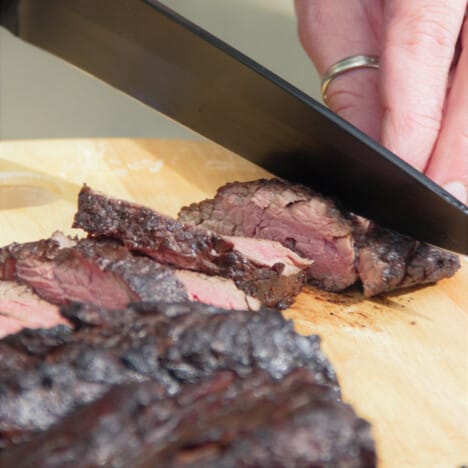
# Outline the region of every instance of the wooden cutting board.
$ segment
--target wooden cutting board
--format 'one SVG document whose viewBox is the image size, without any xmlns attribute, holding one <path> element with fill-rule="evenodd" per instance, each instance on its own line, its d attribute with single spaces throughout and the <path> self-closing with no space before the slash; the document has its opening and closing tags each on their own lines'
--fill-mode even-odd
<svg viewBox="0 0 468 468">
<path fill-rule="evenodd" d="M 330 294 L 309 287 L 284 315 L 293 319 L 299 332 L 305 334 L 317 333 L 322 336 L 324 350 L 337 372 L 345 401 L 351 403 L 357 412 L 372 423 L 381 467 L 457 467 L 468 462 L 468 260 L 462 257 L 462 268 L 455 277 L 436 285 L 366 301 L 358 291 L 345 294 Z M 50 236 L 53 231 L 59 229 L 69 233 L 76 204 L 76 195 L 83 183 L 112 195 L 150 206 L 173 217 L 181 206 L 213 195 L 218 187 L 228 181 L 246 181 L 268 175 L 265 171 L 210 143 L 121 139 L 117 140 L 81 140 L 0 142 L 0 244 L 28 241 Z"/>
</svg>

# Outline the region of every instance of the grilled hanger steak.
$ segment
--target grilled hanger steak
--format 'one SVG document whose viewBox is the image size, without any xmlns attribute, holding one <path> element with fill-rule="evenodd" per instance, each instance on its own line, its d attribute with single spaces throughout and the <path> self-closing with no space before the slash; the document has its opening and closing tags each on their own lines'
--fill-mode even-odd
<svg viewBox="0 0 468 468">
<path fill-rule="evenodd" d="M 305 369 L 295 369 L 279 380 L 274 379 L 266 372 L 256 367 L 248 377 L 242 378 L 230 370 L 217 371 L 196 384 L 187 385 L 175 396 L 168 395 L 164 386 L 151 382 L 114 387 L 97 400 L 72 412 L 50 429 L 7 453 L 0 460 L 4 466 L 27 467 L 70 467 L 107 466 L 222 467 L 255 466 L 260 467 L 283 466 L 371 467 L 375 465 L 376 457 L 368 423 L 356 417 L 350 406 L 338 401 L 329 387 L 318 384 Z"/>
<path fill-rule="evenodd" d="M 341 291 L 360 279 L 367 297 L 400 288 L 418 284 L 431 283 L 453 275 L 460 266 L 458 256 L 381 227 L 367 220 L 341 211 L 333 201 L 306 187 L 277 179 L 229 183 L 217 190 L 215 198 L 192 204 L 179 212 L 179 221 L 208 229 L 221 235 L 244 236 L 275 240 L 314 261 L 308 269 L 309 280 L 326 290 Z"/>
<path fill-rule="evenodd" d="M 204 467 L 266 466 L 375 467 L 376 457 L 368 423 L 356 416 L 351 407 L 342 402 L 335 374 L 322 352 L 318 336 L 301 337 L 278 311 L 261 307 L 288 308 L 307 281 L 329 290 L 340 291 L 360 280 L 366 297 L 451 276 L 460 267 L 457 256 L 386 229 L 356 215 L 341 211 L 333 201 L 303 187 L 276 179 L 229 184 L 219 189 L 216 197 L 181 209 L 178 221 L 137 204 L 109 197 L 84 186 L 80 192 L 73 226 L 89 233 L 86 239 L 70 238 L 58 232 L 48 239 L 0 248 L 0 413 L 0 466 L 48 467 L 110 465 Z"/>
<path fill-rule="evenodd" d="M 258 298 L 265 306 L 284 308 L 290 305 L 305 283 L 305 269 L 311 264 L 310 260 L 305 259 L 276 242 L 231 237 L 226 238 L 206 230 L 183 224 L 148 208 L 129 202 L 108 197 L 85 186 L 80 191 L 78 202 L 78 211 L 75 216 L 73 227 L 81 228 L 93 236 L 111 237 L 122 241 L 126 247 L 147 255 L 162 263 L 170 264 L 180 268 L 198 271 L 210 275 L 219 275 L 233 280 L 239 288 L 249 295 Z"/>
<path fill-rule="evenodd" d="M 60 233 L 55 233 L 51 239 L 22 244 L 14 244 L 0 249 L 0 279 L 11 281 L 18 281 L 29 286 L 41 297 L 52 304 L 66 304 L 72 301 L 79 301 L 105 307 L 124 307 L 131 302 L 140 301 L 183 301 L 194 300 L 226 308 L 257 310 L 261 303 L 239 290 L 232 281 L 225 279 L 177 269 L 159 263 L 147 257 L 134 255 L 117 241 L 108 239 L 71 239 Z M 16 298 L 10 293 L 11 299 L 6 298 L 0 299 L 0 310 L 12 310 Z M 28 307 L 28 318 L 44 316 L 43 311 L 38 309 L 38 304 L 30 303 Z M 55 324 L 43 318 L 43 326 Z M 58 314 L 49 312 L 59 320 Z M 10 320 L 17 320 L 14 315 Z"/>
<path fill-rule="evenodd" d="M 229 369 L 246 378 L 257 368 L 262 368 L 275 379 L 280 380 L 295 368 L 303 368 L 314 382 L 324 386 L 339 399 L 338 385 L 333 370 L 320 349 L 320 339 L 316 336 L 304 337 L 294 332 L 292 322 L 285 320 L 280 313 L 271 310 L 249 311 L 229 311 L 196 303 L 169 304 L 165 303 L 140 303 L 122 310 L 107 310 L 88 305 L 73 305 L 63 309 L 62 314 L 73 326 L 73 330 L 62 325 L 48 330 L 26 330 L 0 340 L 0 447 L 4 448 L 31 439 L 35 434 L 47 429 L 73 410 L 84 404 L 94 401 L 114 385 L 152 380 L 163 386 L 171 393 L 178 392 L 188 382 L 197 382 L 221 369 Z"/>
</svg>

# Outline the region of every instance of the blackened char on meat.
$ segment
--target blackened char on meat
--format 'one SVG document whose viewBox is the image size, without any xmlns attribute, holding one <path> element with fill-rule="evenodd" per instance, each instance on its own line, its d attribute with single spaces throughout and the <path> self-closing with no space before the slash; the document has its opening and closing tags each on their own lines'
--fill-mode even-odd
<svg viewBox="0 0 468 468">
<path fill-rule="evenodd" d="M 58 325 L 51 328 L 23 328 L 17 333 L 6 336 L 0 341 L 0 379 L 5 379 L 10 375 L 14 375 L 18 372 L 23 372 L 28 369 L 38 366 L 46 357 L 50 351 L 62 345 L 68 341 L 73 331 L 71 327 L 67 325 Z"/>
<path fill-rule="evenodd" d="M 266 306 L 284 308 L 291 304 L 305 282 L 304 270 L 310 265 L 310 261 L 303 258 L 276 242 L 247 239 L 226 238 L 208 231 L 183 224 L 150 209 L 126 201 L 110 198 L 84 186 L 80 192 L 78 202 L 78 211 L 75 216 L 73 227 L 83 229 L 93 236 L 111 237 L 120 240 L 129 248 L 143 253 L 163 263 L 171 264 L 179 268 L 194 270 L 211 275 L 217 275 L 232 279 L 240 289 L 249 295 L 257 298 Z"/>
<path fill-rule="evenodd" d="M 76 410 L 46 432 L 4 454 L 0 461 L 5 466 L 20 468 L 49 468 L 103 466 L 131 466 L 136 468 L 151 466 L 178 467 L 214 467 L 235 468 L 241 466 L 269 467 L 276 466 L 333 467 L 354 468 L 376 466 L 376 457 L 368 423 L 355 415 L 351 407 L 337 400 L 330 388 L 316 383 L 311 374 L 304 369 L 294 369 L 280 380 L 275 380 L 266 372 L 257 368 L 244 380 L 231 371 L 218 371 L 194 385 L 187 385 L 175 396 L 168 396 L 164 387 L 151 382 L 115 387 L 96 401 Z"/>
<path fill-rule="evenodd" d="M 286 182 L 278 179 L 267 180 L 263 179 L 245 183 L 235 182 L 221 187 L 214 198 L 190 205 L 179 212 L 179 220 L 226 235 L 242 235 L 276 240 L 315 261 L 308 270 L 311 282 L 327 290 L 339 291 L 351 285 L 359 278 L 363 285 L 365 295 L 370 296 L 412 285 L 434 282 L 453 275 L 460 266 L 459 258 L 455 255 L 378 226 L 362 218 L 340 211 L 333 201 L 303 186 Z"/>
<path fill-rule="evenodd" d="M 338 386 L 334 372 L 320 349 L 320 339 L 316 336 L 304 337 L 294 332 L 292 322 L 286 321 L 279 312 L 268 310 L 252 311 L 228 311 L 196 303 L 167 304 L 163 303 L 148 304 L 140 303 L 122 310 L 108 310 L 86 305 L 74 305 L 63 309 L 62 313 L 74 328 L 71 333 L 63 325 L 51 330 L 26 330 L 0 341 L 1 372 L 0 377 L 0 448 L 5 448 L 29 439 L 36 433 L 48 428 L 69 412 L 84 404 L 94 401 L 113 385 L 152 380 L 162 385 L 172 393 L 177 392 L 186 382 L 196 382 L 221 369 L 229 369 L 241 376 L 249 376 L 257 366 L 276 379 L 280 379 L 296 368 L 305 368 L 313 381 L 326 386 L 339 398 Z"/>
<path fill-rule="evenodd" d="M 351 215 L 354 226 L 354 236 L 358 253 L 358 266 L 359 276 L 366 296 L 373 296 L 388 291 L 421 284 L 434 283 L 441 279 L 450 277 L 457 271 L 460 266 L 459 258 L 453 254 L 382 227 L 359 216 Z"/>
<path fill-rule="evenodd" d="M 231 280 L 204 275 L 199 273 L 180 270 L 161 264 L 148 257 L 134 255 L 117 241 L 108 239 L 88 239 L 74 240 L 57 233 L 50 239 L 22 244 L 13 244 L 0 249 L 0 279 L 17 281 L 27 284 L 41 297 L 53 304 L 66 304 L 73 301 L 78 301 L 111 308 L 120 308 L 136 301 L 181 301 L 194 300 L 225 308 L 257 310 L 260 305 L 256 299 L 249 297 L 237 288 Z M 58 309 L 48 314 L 55 322 L 46 320 L 44 309 L 53 308 L 51 304 L 30 300 L 28 310 L 24 310 L 23 317 L 43 316 L 42 326 L 50 326 L 60 323 Z M 16 305 L 21 298 L 10 295 L 0 298 L 0 314 L 3 309 L 19 313 Z M 27 326 L 14 321 L 14 324 L 4 323 L 6 332 Z M 4 285 L 0 280 L 0 292 Z M 0 315 L 0 328 L 2 323 Z"/>
</svg>

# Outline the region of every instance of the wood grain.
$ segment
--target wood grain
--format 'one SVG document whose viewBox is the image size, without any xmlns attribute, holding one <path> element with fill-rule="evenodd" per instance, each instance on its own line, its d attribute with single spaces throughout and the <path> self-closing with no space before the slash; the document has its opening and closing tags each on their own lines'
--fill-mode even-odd
<svg viewBox="0 0 468 468">
<path fill-rule="evenodd" d="M 468 263 L 463 257 L 461 271 L 453 278 L 425 288 L 418 288 L 372 300 L 365 300 L 358 290 L 338 295 L 307 288 L 284 316 L 294 319 L 297 330 L 302 334 L 319 333 L 322 337 L 324 350 L 336 369 L 345 399 L 353 405 L 357 412 L 372 423 L 378 451 L 380 467 L 457 467 L 468 462 Z M 156 140 L 123 140 L 77 140 L 4 142 L 0 144 L 0 244 L 28 241 L 50 236 L 57 228 L 71 234 L 70 226 L 75 209 L 77 192 L 83 182 L 106 193 L 150 206 L 173 217 L 181 206 L 213 195 L 217 187 L 228 181 L 247 180 L 268 176 L 265 171 L 213 144 Z"/>
</svg>

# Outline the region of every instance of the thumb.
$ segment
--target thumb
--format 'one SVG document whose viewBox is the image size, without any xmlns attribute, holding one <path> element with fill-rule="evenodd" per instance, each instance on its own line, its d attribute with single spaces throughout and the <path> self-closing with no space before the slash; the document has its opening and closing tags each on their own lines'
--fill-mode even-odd
<svg viewBox="0 0 468 468">
<path fill-rule="evenodd" d="M 379 35 L 382 12 L 381 2 L 373 0 L 366 1 L 352 0 L 295 0 L 299 35 L 302 45 L 314 64 L 319 74 L 323 76 L 332 65 L 345 58 L 354 55 L 379 55 Z M 380 135 L 381 111 L 378 84 L 379 75 L 377 70 L 363 68 L 349 71 L 333 79 L 327 90 L 327 104 L 329 108 L 373 138 L 378 139 Z"/>
</svg>

